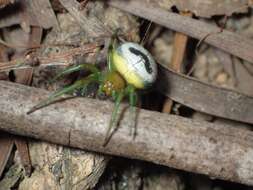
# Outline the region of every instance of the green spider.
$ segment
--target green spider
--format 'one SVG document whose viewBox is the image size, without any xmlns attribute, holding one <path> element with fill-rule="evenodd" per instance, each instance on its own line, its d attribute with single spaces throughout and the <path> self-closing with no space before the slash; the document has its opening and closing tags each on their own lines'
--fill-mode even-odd
<svg viewBox="0 0 253 190">
<path fill-rule="evenodd" d="M 56 76 L 55 79 L 74 72 L 82 70 L 86 70 L 90 72 L 88 76 L 75 82 L 71 85 L 55 92 L 46 99 L 35 106 L 28 112 L 28 114 L 40 108 L 50 104 L 58 97 L 66 93 L 72 93 L 76 90 L 85 90 L 90 83 L 97 83 L 99 87 L 98 93 L 103 93 L 107 96 L 111 96 L 115 102 L 114 109 L 112 113 L 109 125 L 105 137 L 104 146 L 108 143 L 113 131 L 113 126 L 117 126 L 117 120 L 120 104 L 125 97 L 128 95 L 131 112 L 132 114 L 136 115 L 137 94 L 136 90 L 143 90 L 148 88 L 155 82 L 157 75 L 157 65 L 149 52 L 137 43 L 127 42 L 123 43 L 116 47 L 116 40 L 114 39 L 110 45 L 108 50 L 107 61 L 107 69 L 101 72 L 94 64 L 83 64 L 72 66 L 68 68 Z M 134 137 L 136 134 L 136 128 L 135 126 Z"/>
</svg>

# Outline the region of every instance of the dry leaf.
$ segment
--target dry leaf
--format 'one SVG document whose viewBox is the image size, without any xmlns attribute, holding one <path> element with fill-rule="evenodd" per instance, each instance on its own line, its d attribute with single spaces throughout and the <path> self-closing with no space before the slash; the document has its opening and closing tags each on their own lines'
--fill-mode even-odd
<svg viewBox="0 0 253 190">
<path fill-rule="evenodd" d="M 196 15 L 197 16 L 210 18 L 211 16 L 218 15 L 225 15 L 229 16 L 234 13 L 242 13 L 247 12 L 247 4 L 252 5 L 251 1 L 247 0 L 236 0 L 232 1 L 214 0 L 203 0 L 199 1 L 193 0 L 186 0 L 188 1 L 182 0 L 162 0 L 158 1 L 154 0 L 146 0 L 155 4 L 157 4 L 158 3 L 162 8 L 169 9 L 173 6 L 176 6 L 178 10 L 183 11 L 190 11 Z"/>
<path fill-rule="evenodd" d="M 49 1 L 49 0 L 38 1 L 28 0 L 22 0 L 12 5 L 0 10 L 1 17 L 0 20 L 0 28 L 8 27 L 14 25 L 19 25 L 24 26 L 24 25 L 28 27 L 31 26 L 40 26 L 47 29 L 51 27 L 58 26 L 56 17 Z"/>
</svg>

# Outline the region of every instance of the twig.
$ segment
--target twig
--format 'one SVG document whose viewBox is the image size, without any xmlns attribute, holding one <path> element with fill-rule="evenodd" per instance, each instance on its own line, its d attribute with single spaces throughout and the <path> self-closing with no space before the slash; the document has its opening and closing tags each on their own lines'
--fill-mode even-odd
<svg viewBox="0 0 253 190">
<path fill-rule="evenodd" d="M 138 0 L 121 1 L 117 0 L 111 0 L 107 2 L 113 6 L 120 9 L 131 13 L 149 20 L 173 30 L 180 32 L 197 39 L 202 39 L 208 34 L 214 34 L 208 36 L 205 40 L 205 42 L 210 44 L 227 52 L 250 62 L 253 63 L 253 41 L 236 33 L 225 30 L 219 33 L 220 29 L 219 27 L 194 19 L 185 17 L 174 13 L 171 13 L 165 10 L 143 2 L 144 1 Z"/>
<path fill-rule="evenodd" d="M 107 146 L 102 146 L 104 138 L 113 107 L 112 103 L 85 98 L 78 98 L 54 104 L 40 110 L 28 116 L 26 113 L 38 100 L 45 98 L 49 93 L 43 90 L 8 82 L 0 81 L 0 92 L 1 96 L 0 103 L 0 129 L 8 132 L 31 137 L 55 143 L 103 153 L 144 160 L 188 171 L 205 174 L 215 178 L 229 180 L 250 185 L 253 185 L 253 162 L 252 158 L 253 150 L 253 132 L 251 131 L 231 126 L 231 127 L 188 119 L 176 116 L 141 110 L 138 115 L 137 130 L 138 133 L 134 141 L 129 134 L 130 127 L 128 117 L 130 113 L 126 111 L 118 129 Z"/>
<path fill-rule="evenodd" d="M 86 44 L 81 46 L 81 47 L 70 49 L 66 52 L 56 53 L 49 56 L 42 56 L 30 55 L 30 54 L 23 58 L 18 59 L 7 62 L 0 62 L 0 71 L 2 71 L 14 69 L 29 68 L 40 65 L 63 65 L 67 66 L 71 64 L 74 56 L 82 55 L 90 53 L 94 53 L 98 47 L 99 48 L 103 43 L 104 42 L 96 42 L 94 43 Z"/>
</svg>

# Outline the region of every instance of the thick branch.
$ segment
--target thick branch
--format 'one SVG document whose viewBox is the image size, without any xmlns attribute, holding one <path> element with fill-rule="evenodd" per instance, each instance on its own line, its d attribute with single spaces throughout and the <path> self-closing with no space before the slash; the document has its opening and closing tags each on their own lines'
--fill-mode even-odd
<svg viewBox="0 0 253 190">
<path fill-rule="evenodd" d="M 253 63 L 253 41 L 236 33 L 225 30 L 221 31 L 219 27 L 190 18 L 185 17 L 174 13 L 169 12 L 161 8 L 155 7 L 140 0 L 131 0 L 127 1 L 117 0 L 110 0 L 109 4 L 115 7 L 152 21 L 158 24 L 168 28 L 185 34 L 197 39 L 204 39 L 206 36 L 205 42 L 206 42 L 229 53 L 239 57 L 252 63 Z"/>
<path fill-rule="evenodd" d="M 206 174 L 212 177 L 234 181 L 246 184 L 253 185 L 253 132 L 243 129 L 232 127 L 228 127 L 205 122 L 196 121 L 176 116 L 143 110 L 138 114 L 138 119 L 137 126 L 138 134 L 134 142 L 129 133 L 129 127 L 128 112 L 126 112 L 118 130 L 113 136 L 106 148 L 102 146 L 106 130 L 107 129 L 113 105 L 109 102 L 83 98 L 78 98 L 56 103 L 41 109 L 29 115 L 25 113 L 40 100 L 48 95 L 46 91 L 17 84 L 8 82 L 0 81 L 0 128 L 5 131 L 65 145 L 98 152 L 150 161 L 156 163 L 188 171 Z"/>
</svg>

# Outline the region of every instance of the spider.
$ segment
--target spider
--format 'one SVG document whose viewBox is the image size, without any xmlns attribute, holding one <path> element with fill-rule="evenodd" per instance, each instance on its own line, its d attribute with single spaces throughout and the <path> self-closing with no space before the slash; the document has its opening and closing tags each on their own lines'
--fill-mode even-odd
<svg viewBox="0 0 253 190">
<path fill-rule="evenodd" d="M 132 114 L 136 115 L 137 94 L 137 90 L 144 90 L 152 86 L 156 79 L 157 75 L 157 66 L 150 53 L 139 44 L 131 42 L 125 42 L 118 45 L 115 37 L 109 45 L 107 57 L 107 65 L 106 69 L 101 71 L 93 64 L 83 64 L 71 66 L 57 75 L 55 79 L 74 72 L 82 70 L 86 70 L 90 72 L 88 76 L 75 82 L 71 85 L 55 92 L 46 99 L 33 107 L 28 113 L 29 114 L 38 109 L 52 103 L 58 97 L 66 93 L 71 93 L 78 89 L 79 90 L 85 91 L 90 83 L 95 83 L 99 84 L 98 93 L 103 93 L 107 96 L 111 96 L 115 102 L 109 125 L 105 137 L 104 146 L 108 143 L 113 131 L 113 126 L 117 126 L 117 116 L 118 118 L 120 104 L 125 97 L 129 98 L 130 109 Z M 136 134 L 136 128 L 134 125 L 134 137 Z"/>
</svg>

